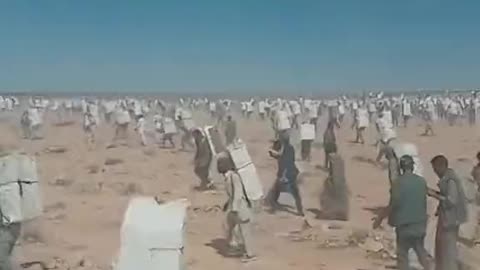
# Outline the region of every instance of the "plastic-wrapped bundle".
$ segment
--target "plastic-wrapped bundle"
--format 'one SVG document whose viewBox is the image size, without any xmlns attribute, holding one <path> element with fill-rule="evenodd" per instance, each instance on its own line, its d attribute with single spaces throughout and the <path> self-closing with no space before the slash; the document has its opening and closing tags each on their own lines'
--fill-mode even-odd
<svg viewBox="0 0 480 270">
<path fill-rule="evenodd" d="M 263 188 L 261 183 L 255 166 L 251 159 L 246 146 L 243 142 L 240 141 L 228 147 L 229 152 L 236 169 L 242 180 L 245 190 L 247 197 L 252 201 L 258 201 L 264 198 Z"/>
<path fill-rule="evenodd" d="M 135 269 L 152 270 L 156 269 L 169 270 L 180 270 L 184 269 L 183 253 L 184 241 L 184 234 L 186 218 L 186 210 L 188 206 L 188 201 L 184 199 L 163 204 L 159 204 L 154 198 L 146 197 L 139 197 L 131 200 L 125 215 L 123 224 L 121 230 L 121 247 L 119 257 L 115 269 L 118 270 L 131 270 Z"/>
<path fill-rule="evenodd" d="M 35 160 L 26 155 L 17 153 L 13 153 L 0 158 L 0 203 L 1 223 L 6 224 L 30 220 L 41 215 L 43 210 L 40 193 L 39 182 Z"/>
<path fill-rule="evenodd" d="M 423 176 L 424 174 L 423 175 L 424 168 L 419 156 L 418 150 L 415 144 L 406 142 L 402 142 L 397 140 L 392 140 L 389 144 L 393 149 L 395 153 L 395 156 L 399 159 L 404 155 L 408 155 L 412 156 L 415 165 L 414 166 L 414 173 L 418 175 Z"/>
</svg>

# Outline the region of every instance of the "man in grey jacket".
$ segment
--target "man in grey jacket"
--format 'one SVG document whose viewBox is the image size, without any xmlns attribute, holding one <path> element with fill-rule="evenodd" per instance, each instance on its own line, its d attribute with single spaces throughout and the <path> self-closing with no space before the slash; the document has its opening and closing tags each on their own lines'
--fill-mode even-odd
<svg viewBox="0 0 480 270">
<path fill-rule="evenodd" d="M 435 260 L 436 270 L 458 270 L 458 258 L 457 243 L 459 232 L 459 226 L 465 222 L 467 218 L 467 212 L 465 194 L 459 178 L 453 170 L 448 167 L 448 160 L 443 155 L 439 155 L 430 160 L 434 171 L 440 179 L 438 184 L 439 192 L 429 188 L 428 195 L 440 201 L 437 209 L 438 220 L 435 247 Z"/>
</svg>

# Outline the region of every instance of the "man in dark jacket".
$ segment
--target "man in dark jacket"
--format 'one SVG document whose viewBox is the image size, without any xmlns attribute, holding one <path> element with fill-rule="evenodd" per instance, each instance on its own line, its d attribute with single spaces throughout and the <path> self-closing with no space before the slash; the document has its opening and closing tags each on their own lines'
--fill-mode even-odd
<svg viewBox="0 0 480 270">
<path fill-rule="evenodd" d="M 304 216 L 302 202 L 297 182 L 297 178 L 299 174 L 299 171 L 295 163 L 295 150 L 289 141 L 289 137 L 286 133 L 281 136 L 280 140 L 275 143 L 273 148 L 269 152 L 270 156 L 278 160 L 278 164 L 277 179 L 269 193 L 269 197 L 273 212 L 278 206 L 278 199 L 281 191 L 291 193 L 294 198 L 299 216 Z"/>
<path fill-rule="evenodd" d="M 386 209 L 375 221 L 374 228 L 379 227 L 383 219 L 388 216 L 390 225 L 396 228 L 397 246 L 397 268 L 400 270 L 410 270 L 408 254 L 410 249 L 413 249 L 416 253 L 420 263 L 424 269 L 430 270 L 430 264 L 427 251 L 424 246 L 424 239 L 426 234 L 427 214 L 427 186 L 424 178 L 413 173 L 414 167 L 414 162 L 411 156 L 405 155 L 400 158 L 400 167 L 403 172 L 392 184 L 390 201 L 389 205 Z"/>
</svg>

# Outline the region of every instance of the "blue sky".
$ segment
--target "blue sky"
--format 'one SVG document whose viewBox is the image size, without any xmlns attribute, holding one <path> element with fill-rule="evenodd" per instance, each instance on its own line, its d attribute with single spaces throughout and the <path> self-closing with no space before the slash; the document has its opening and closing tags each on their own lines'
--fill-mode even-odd
<svg viewBox="0 0 480 270">
<path fill-rule="evenodd" d="M 318 1 L 298 0 L 176 0 L 172 1 L 152 0 L 123 1 L 119 0 L 0 0 L 0 90 L 113 91 L 139 91 L 180 92 L 303 91 L 320 93 L 324 91 L 375 89 L 393 90 L 425 88 L 463 88 L 480 87 L 480 1 L 420 0 L 389 1 L 385 0 Z"/>
</svg>

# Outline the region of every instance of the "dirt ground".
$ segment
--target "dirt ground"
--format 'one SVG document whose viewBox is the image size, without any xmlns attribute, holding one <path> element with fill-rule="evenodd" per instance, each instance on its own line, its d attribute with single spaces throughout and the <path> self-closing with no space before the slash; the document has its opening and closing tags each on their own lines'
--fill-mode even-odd
<svg viewBox="0 0 480 270">
<path fill-rule="evenodd" d="M 308 176 L 300 187 L 308 219 L 317 224 L 313 230 L 319 238 L 295 241 L 286 236 L 301 230 L 304 220 L 287 211 L 278 212 L 274 215 L 263 211 L 257 215 L 254 233 L 258 260 L 246 264 L 237 259 L 222 255 L 225 247 L 223 227 L 225 216 L 216 206 L 222 206 L 226 198 L 220 181 L 217 192 L 200 193 L 193 189 L 199 183 L 192 168 L 193 152 L 182 152 L 172 149 L 162 149 L 157 146 L 141 147 L 132 129 L 130 145 L 109 149 L 105 148 L 113 136 L 114 128 L 104 123 L 97 130 L 97 148 L 91 151 L 86 147 L 84 135 L 79 117 L 74 125 L 55 126 L 52 120 L 48 120 L 43 130 L 45 138 L 41 140 L 23 142 L 24 149 L 36 156 L 41 179 L 45 205 L 45 214 L 42 218 L 24 226 L 24 237 L 15 250 L 17 262 L 40 260 L 47 262 L 56 257 L 71 261 L 83 257 L 103 269 L 108 269 L 119 249 L 120 229 L 129 198 L 139 195 L 153 195 L 165 200 L 188 198 L 191 203 L 188 215 L 185 250 L 187 269 L 204 270 L 218 269 L 335 270 L 368 270 L 381 269 L 394 262 L 369 257 L 364 249 L 357 246 L 324 248 L 321 239 L 328 239 L 330 232 L 321 225 L 327 222 L 315 219 L 315 214 L 320 210 L 319 195 L 326 173 L 319 166 L 324 160 L 320 133 L 314 148 L 312 162 L 301 165 Z M 377 136 L 372 125 L 367 131 L 367 143 L 363 145 L 353 144 L 354 132 L 350 127 L 351 119 L 347 117 L 337 133 L 339 149 L 345 160 L 347 180 L 351 191 L 350 204 L 351 208 L 350 221 L 344 226 L 367 230 L 371 229 L 372 208 L 386 205 L 388 197 L 388 183 L 387 172 L 369 161 L 376 158 L 376 148 L 372 146 Z M 436 179 L 428 161 L 435 155 L 443 153 L 451 160 L 472 159 L 478 150 L 480 127 L 459 126 L 451 128 L 442 122 L 436 124 L 436 137 L 422 137 L 423 128 L 418 123 L 412 122 L 409 128 L 398 128 L 400 140 L 416 143 L 421 154 L 426 176 L 431 187 L 436 187 Z M 247 144 L 266 191 L 271 187 L 276 171 L 276 163 L 266 154 L 273 134 L 269 122 L 262 122 L 256 118 L 248 120 L 237 117 L 239 134 Z M 53 146 L 65 147 L 67 151 L 63 153 L 49 153 L 43 150 Z M 197 123 L 208 123 L 208 117 L 202 113 L 195 113 Z M 106 159 L 119 159 L 118 164 L 105 165 Z M 293 205 L 289 196 L 282 196 L 282 202 Z M 323 133 L 326 118 L 322 118 L 319 130 Z M 0 125 L 0 135 L 7 120 L 4 116 Z"/>
</svg>

